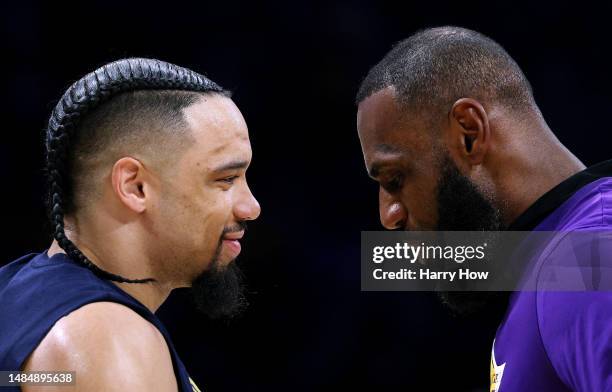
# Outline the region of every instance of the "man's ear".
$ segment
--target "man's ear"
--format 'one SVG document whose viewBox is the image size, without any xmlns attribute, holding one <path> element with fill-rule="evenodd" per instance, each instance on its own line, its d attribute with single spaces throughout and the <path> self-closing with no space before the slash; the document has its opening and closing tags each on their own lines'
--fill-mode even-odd
<svg viewBox="0 0 612 392">
<path fill-rule="evenodd" d="M 477 100 L 469 98 L 461 98 L 454 103 L 449 114 L 451 145 L 461 159 L 472 165 L 478 165 L 482 162 L 490 145 L 490 128 L 488 115 L 483 106 Z"/>
<path fill-rule="evenodd" d="M 138 160 L 131 157 L 125 157 L 116 161 L 112 169 L 111 176 L 112 188 L 115 194 L 121 202 L 128 208 L 137 213 L 145 212 L 146 204 L 145 184 L 144 180 L 145 174 L 145 166 Z"/>
</svg>

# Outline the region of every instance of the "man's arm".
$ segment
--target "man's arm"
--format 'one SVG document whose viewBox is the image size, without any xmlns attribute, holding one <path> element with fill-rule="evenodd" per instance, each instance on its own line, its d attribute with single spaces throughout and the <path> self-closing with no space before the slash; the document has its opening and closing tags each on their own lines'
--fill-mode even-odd
<svg viewBox="0 0 612 392">
<path fill-rule="evenodd" d="M 58 321 L 30 356 L 24 366 L 24 371 L 75 371 L 76 387 L 24 387 L 22 391 L 127 391 L 177 391 L 177 381 L 174 374 L 171 357 L 165 340 L 157 328 L 129 308 L 117 303 L 105 302 L 98 302 L 83 306 Z"/>
</svg>

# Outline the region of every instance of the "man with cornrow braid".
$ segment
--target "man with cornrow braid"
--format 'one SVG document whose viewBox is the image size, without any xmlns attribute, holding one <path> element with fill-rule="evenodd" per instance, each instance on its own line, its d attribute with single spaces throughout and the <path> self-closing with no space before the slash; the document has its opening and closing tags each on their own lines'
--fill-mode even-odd
<svg viewBox="0 0 612 392">
<path fill-rule="evenodd" d="M 46 135 L 46 170 L 48 182 L 48 208 L 54 241 L 44 253 L 29 254 L 0 269 L 0 369 L 14 371 L 75 371 L 75 391 L 199 391 L 177 354 L 169 335 L 154 313 L 174 288 L 191 287 L 198 308 L 213 318 L 236 316 L 246 305 L 241 274 L 234 261 L 241 249 L 240 242 L 249 220 L 256 219 L 261 211 L 244 178 L 252 156 L 246 122 L 226 91 L 207 78 L 188 69 L 157 60 L 132 58 L 107 64 L 77 81 L 67 90 L 51 114 Z M 24 392 L 32 387 L 23 385 Z"/>
</svg>

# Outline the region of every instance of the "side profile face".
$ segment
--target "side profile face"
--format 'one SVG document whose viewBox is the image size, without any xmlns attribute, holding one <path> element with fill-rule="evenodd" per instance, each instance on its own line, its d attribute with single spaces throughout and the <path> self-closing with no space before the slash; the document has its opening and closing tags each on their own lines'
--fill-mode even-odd
<svg viewBox="0 0 612 392">
<path fill-rule="evenodd" d="M 482 163 L 490 142 L 486 113 L 479 103 L 470 99 L 458 100 L 450 109 L 447 121 L 438 121 L 441 129 L 432 129 L 434 122 L 422 120 L 424 116 L 409 113 L 397 102 L 394 87 L 388 87 L 372 94 L 359 104 L 357 116 L 357 127 L 368 174 L 379 183 L 379 210 L 381 222 L 386 229 L 415 230 L 494 230 L 500 227 L 500 212 L 493 200 L 488 172 L 483 169 Z"/>
<path fill-rule="evenodd" d="M 231 99 L 217 94 L 205 96 L 184 110 L 184 115 L 194 141 L 180 156 L 171 167 L 164 168 L 159 178 L 158 188 L 151 202 L 150 215 L 152 238 L 151 248 L 156 255 L 163 255 L 163 259 L 156 257 L 173 276 L 186 278 L 190 281 L 211 268 L 223 270 L 240 252 L 239 240 L 244 233 L 246 221 L 256 219 L 260 212 L 260 206 L 250 191 L 246 178 L 246 171 L 251 161 L 252 153 L 246 124 L 240 112 Z"/>
<path fill-rule="evenodd" d="M 379 183 L 379 210 L 381 223 L 388 229 L 418 230 L 434 228 L 438 219 L 435 195 L 439 170 L 434 150 L 433 139 L 425 130 L 418 128 L 418 124 L 410 121 L 404 116 L 395 100 L 393 89 L 384 89 L 365 99 L 359 106 L 357 117 L 357 127 L 368 174 Z"/>
</svg>

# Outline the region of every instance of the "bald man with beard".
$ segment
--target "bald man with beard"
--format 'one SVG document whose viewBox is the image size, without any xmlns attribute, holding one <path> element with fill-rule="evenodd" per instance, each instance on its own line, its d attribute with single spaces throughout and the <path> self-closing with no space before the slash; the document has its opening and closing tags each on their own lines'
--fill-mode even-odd
<svg viewBox="0 0 612 392">
<path fill-rule="evenodd" d="M 500 45 L 484 35 L 462 28 L 449 26 L 421 31 L 400 42 L 370 71 L 360 87 L 357 97 L 357 127 L 368 174 L 379 183 L 380 222 L 389 230 L 557 231 L 612 230 L 612 160 L 588 168 L 563 145 L 549 128 L 534 100 L 530 84 L 517 64 Z M 491 355 L 491 392 L 546 391 L 612 391 L 612 293 L 604 291 L 579 292 L 516 292 L 512 293 L 506 314 L 497 332 Z M 444 301 L 455 311 L 468 312 L 487 304 L 491 293 L 440 293 Z M 600 248 L 582 258 L 583 263 L 595 262 L 612 254 L 611 240 L 606 240 Z"/>
</svg>

